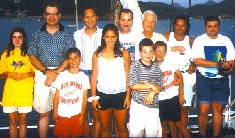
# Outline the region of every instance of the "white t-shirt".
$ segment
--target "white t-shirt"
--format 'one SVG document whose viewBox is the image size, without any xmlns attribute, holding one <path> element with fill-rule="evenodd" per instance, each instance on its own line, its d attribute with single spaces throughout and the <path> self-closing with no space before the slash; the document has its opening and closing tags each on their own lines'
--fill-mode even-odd
<svg viewBox="0 0 235 138">
<path fill-rule="evenodd" d="M 217 62 L 220 60 L 228 61 L 230 60 L 234 60 L 235 58 L 235 52 L 234 47 L 232 43 L 229 38 L 220 34 L 218 36 L 216 39 L 212 39 L 207 36 L 207 34 L 204 34 L 196 38 L 193 44 L 192 55 L 192 59 L 201 58 L 208 60 Z M 216 67 L 201 67 L 197 66 L 197 68 L 202 75 L 209 78 L 218 78 L 222 77 L 221 75 L 217 75 L 218 73 L 218 71 Z"/>
<path fill-rule="evenodd" d="M 178 65 L 176 64 L 174 64 L 174 59 L 169 56 L 167 56 L 164 58 L 164 62 L 160 65 L 160 68 L 162 72 L 163 89 L 164 90 L 160 92 L 158 98 L 159 100 L 163 100 L 170 99 L 173 97 L 178 95 L 179 91 L 179 86 L 174 86 L 173 87 L 172 82 L 174 79 L 174 74 L 177 69 L 178 71 Z"/>
<path fill-rule="evenodd" d="M 179 68 L 179 70 L 184 72 L 186 73 L 182 73 L 184 81 L 184 84 L 188 84 L 192 85 L 196 83 L 196 77 L 195 73 L 190 74 L 185 71 L 189 68 L 191 58 L 192 50 L 190 46 L 189 40 L 189 36 L 186 35 L 183 41 L 177 41 L 174 36 L 174 32 L 171 32 L 167 43 L 168 49 L 167 54 L 169 55 L 174 59 L 178 59 L 173 61 L 177 64 L 178 64 Z M 175 47 L 173 46 L 183 46 L 185 49 L 184 53 L 180 53 L 179 51 L 171 51 L 171 47 Z"/>
<path fill-rule="evenodd" d="M 158 41 L 162 41 L 166 43 L 167 41 L 167 39 L 161 34 L 155 32 L 154 31 L 152 36 L 151 39 L 152 40 L 154 44 Z M 141 34 L 141 40 L 140 41 L 145 38 L 146 38 L 142 32 Z"/>
<path fill-rule="evenodd" d="M 59 97 L 58 114 L 58 115 L 62 117 L 66 117 L 70 118 L 70 117 L 78 114 L 81 113 L 83 98 L 83 94 L 84 90 L 90 89 L 89 78 L 82 72 L 80 72 L 76 74 L 69 73 L 67 69 L 59 74 L 56 80 L 53 84 L 54 87 L 60 91 Z"/>
<path fill-rule="evenodd" d="M 97 27 L 97 31 L 91 37 L 85 33 L 85 26 L 83 29 L 79 30 L 77 30 L 74 34 L 74 40 L 75 38 L 77 48 L 81 51 L 81 55 L 82 59 L 80 67 L 80 69 L 87 70 L 92 70 L 92 60 L 93 54 L 101 44 L 102 30 Z"/>
<path fill-rule="evenodd" d="M 139 34 L 132 31 L 131 32 L 127 34 L 123 34 L 119 32 L 119 40 L 124 49 L 127 49 L 129 51 L 131 59 L 131 62 L 138 60 L 140 58 L 139 51 L 139 43 L 141 39 L 140 39 L 139 35 L 136 34 Z"/>
</svg>

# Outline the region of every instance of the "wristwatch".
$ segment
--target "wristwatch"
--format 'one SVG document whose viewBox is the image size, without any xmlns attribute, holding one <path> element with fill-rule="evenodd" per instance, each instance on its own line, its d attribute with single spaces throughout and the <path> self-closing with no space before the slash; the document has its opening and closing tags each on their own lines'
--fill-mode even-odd
<svg viewBox="0 0 235 138">
<path fill-rule="evenodd" d="M 50 69 L 46 68 L 41 72 L 45 75 L 47 71 L 48 70 Z"/>
</svg>

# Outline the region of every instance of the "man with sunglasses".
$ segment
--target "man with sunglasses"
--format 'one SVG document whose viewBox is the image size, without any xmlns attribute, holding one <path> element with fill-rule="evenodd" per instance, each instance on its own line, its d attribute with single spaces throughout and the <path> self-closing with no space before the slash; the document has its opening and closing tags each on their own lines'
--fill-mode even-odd
<svg viewBox="0 0 235 138">
<path fill-rule="evenodd" d="M 52 109 L 53 97 L 53 87 L 51 87 L 51 83 L 55 80 L 59 72 L 63 71 L 67 67 L 67 63 L 64 61 L 67 50 L 72 47 L 75 47 L 75 42 L 72 34 L 64 28 L 62 24 L 58 23 L 61 17 L 60 9 L 58 4 L 54 2 L 48 2 L 44 8 L 44 13 L 45 23 L 39 30 L 32 34 L 32 36 L 29 47 L 28 53 L 31 63 L 35 66 L 37 70 L 35 75 L 34 98 L 34 108 L 39 114 L 38 131 L 39 129 L 39 137 L 43 138 L 47 137 L 47 133 L 49 124 L 49 114 Z"/>
</svg>

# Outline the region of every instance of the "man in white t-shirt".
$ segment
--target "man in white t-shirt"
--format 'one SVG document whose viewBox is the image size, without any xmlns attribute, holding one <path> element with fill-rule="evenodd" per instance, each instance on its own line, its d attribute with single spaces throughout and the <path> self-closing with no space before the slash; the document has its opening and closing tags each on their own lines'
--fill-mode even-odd
<svg viewBox="0 0 235 138">
<path fill-rule="evenodd" d="M 81 57 L 82 59 L 80 67 L 81 71 L 85 73 L 86 75 L 90 77 L 91 76 L 92 64 L 92 58 L 93 54 L 101 44 L 101 41 L 102 29 L 98 28 L 97 24 L 97 20 L 98 18 L 97 13 L 94 7 L 87 7 L 84 9 L 83 16 L 83 21 L 85 25 L 83 29 L 79 30 L 77 30 L 74 34 L 74 40 L 75 38 L 77 48 L 81 51 Z M 100 123 L 98 119 L 98 112 L 94 111 L 93 112 L 93 137 L 99 137 L 100 133 Z M 87 111 L 90 110 L 92 110 L 91 103 L 88 103 L 88 107 Z M 90 98 L 91 94 L 90 90 L 89 89 L 88 95 Z M 87 134 L 89 134 L 88 130 L 87 129 Z"/>
<path fill-rule="evenodd" d="M 193 87 L 196 82 L 196 76 L 194 66 L 190 60 L 191 56 L 191 53 L 192 49 L 191 49 L 194 39 L 191 37 L 187 35 L 187 33 L 189 29 L 190 24 L 189 23 L 189 19 L 184 15 L 178 15 L 174 18 L 173 25 L 173 32 L 168 32 L 164 33 L 164 35 L 168 41 L 167 43 L 168 51 L 167 51 L 170 56 L 175 59 L 174 63 L 178 65 L 181 72 L 183 76 L 184 84 L 184 94 L 185 102 L 183 106 L 181 106 L 181 116 L 182 122 L 185 127 L 187 127 L 188 121 L 188 115 L 189 109 L 191 105 L 193 97 Z M 173 128 L 175 132 L 174 135 L 177 136 L 177 130 L 174 125 L 170 124 L 168 125 L 171 126 L 171 132 Z M 179 137 L 180 133 L 178 133 Z"/>
<path fill-rule="evenodd" d="M 136 34 L 139 34 L 137 30 L 132 30 L 133 20 L 133 12 L 129 9 L 121 9 L 119 16 L 119 39 L 123 48 L 127 49 L 129 51 L 131 59 L 131 63 L 132 62 L 139 59 L 140 58 L 139 51 L 139 47 L 138 45 L 140 41 L 139 35 Z"/>
<path fill-rule="evenodd" d="M 232 43 L 228 37 L 219 34 L 220 23 L 220 19 L 216 16 L 207 16 L 204 23 L 205 25 L 205 33 L 195 39 L 192 50 L 192 58 L 196 66 L 197 64 L 196 79 L 196 86 L 197 98 L 199 105 L 199 119 L 198 117 L 200 135 L 203 137 L 206 137 L 206 131 L 208 119 L 208 113 L 211 107 L 212 109 L 213 133 L 213 137 L 218 137 L 221 129 L 223 117 L 223 105 L 227 104 L 229 95 L 230 95 L 229 90 L 229 78 L 228 76 L 231 71 L 232 73 L 235 56 L 235 52 L 234 47 Z"/>
</svg>

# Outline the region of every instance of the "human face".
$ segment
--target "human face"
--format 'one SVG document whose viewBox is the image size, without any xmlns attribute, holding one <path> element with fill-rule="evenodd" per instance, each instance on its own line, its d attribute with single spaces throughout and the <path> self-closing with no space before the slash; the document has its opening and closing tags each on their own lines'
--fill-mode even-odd
<svg viewBox="0 0 235 138">
<path fill-rule="evenodd" d="M 154 53 L 154 51 L 152 46 L 143 46 L 140 52 L 140 55 L 142 63 L 144 63 L 146 65 L 150 65 L 151 64 Z"/>
<path fill-rule="evenodd" d="M 44 17 L 46 21 L 46 24 L 50 26 L 58 26 L 59 20 L 61 16 L 61 14 L 59 12 L 57 7 L 50 7 L 48 6 L 45 10 Z"/>
<path fill-rule="evenodd" d="M 149 32 L 153 32 L 156 24 L 156 18 L 153 14 L 149 13 L 147 13 L 147 15 L 146 13 L 142 22 L 143 27 L 144 31 Z"/>
<path fill-rule="evenodd" d="M 186 35 L 187 27 L 186 21 L 183 19 L 177 19 L 175 24 L 174 25 L 174 33 L 177 35 L 182 35 L 180 36 L 184 35 L 182 36 Z"/>
<path fill-rule="evenodd" d="M 114 33 L 116 32 L 112 30 L 108 30 L 105 34 L 103 38 L 106 44 L 106 47 L 110 47 L 109 46 L 111 47 L 114 46 L 117 41 L 118 37 L 116 33 Z"/>
<path fill-rule="evenodd" d="M 205 25 L 205 29 L 207 36 L 213 39 L 217 38 L 218 37 L 219 29 L 219 25 L 218 21 L 207 21 Z"/>
<path fill-rule="evenodd" d="M 68 58 L 67 61 L 70 69 L 78 69 L 81 61 L 81 57 L 76 53 L 71 53 Z"/>
<path fill-rule="evenodd" d="M 165 47 L 163 46 L 157 46 L 155 50 L 155 58 L 158 63 L 159 63 L 163 62 L 166 55 L 166 51 L 167 52 Z"/>
<path fill-rule="evenodd" d="M 120 15 L 119 21 L 120 31 L 121 33 L 125 34 L 130 32 L 131 30 L 132 24 L 133 26 L 133 21 L 132 14 L 130 13 L 123 13 L 123 11 Z"/>
<path fill-rule="evenodd" d="M 12 36 L 12 40 L 13 44 L 15 47 L 16 48 L 21 48 L 22 45 L 24 40 L 23 35 L 22 33 L 18 32 L 14 32 Z"/>
<path fill-rule="evenodd" d="M 96 28 L 97 18 L 98 18 L 95 13 L 93 9 L 87 9 L 84 11 L 84 15 L 83 20 L 85 25 L 87 29 L 95 29 Z"/>
</svg>

